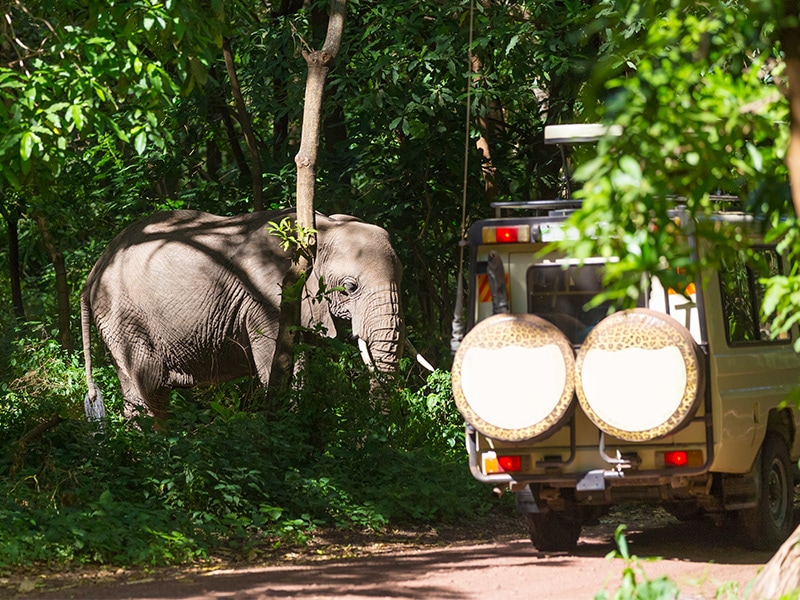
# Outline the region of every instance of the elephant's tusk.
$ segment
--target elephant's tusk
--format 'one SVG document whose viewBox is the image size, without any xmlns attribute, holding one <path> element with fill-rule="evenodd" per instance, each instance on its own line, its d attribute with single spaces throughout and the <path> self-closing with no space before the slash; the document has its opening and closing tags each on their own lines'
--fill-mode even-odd
<svg viewBox="0 0 800 600">
<path fill-rule="evenodd" d="M 426 369 L 431 372 L 435 371 L 434 367 L 421 355 L 413 345 L 408 338 L 405 338 L 405 343 L 411 354 L 415 356 L 418 363 Z"/>
<path fill-rule="evenodd" d="M 360 337 L 356 339 L 363 362 L 367 365 L 370 370 L 375 370 L 375 365 L 366 342 Z M 434 372 L 435 369 L 428 360 L 421 355 L 413 345 L 408 338 L 405 338 L 405 344 L 412 355 L 414 355 L 418 363 L 430 372 Z"/>
<path fill-rule="evenodd" d="M 371 372 L 375 370 L 375 365 L 366 342 L 361 337 L 357 337 L 357 342 L 362 359 Z"/>
</svg>

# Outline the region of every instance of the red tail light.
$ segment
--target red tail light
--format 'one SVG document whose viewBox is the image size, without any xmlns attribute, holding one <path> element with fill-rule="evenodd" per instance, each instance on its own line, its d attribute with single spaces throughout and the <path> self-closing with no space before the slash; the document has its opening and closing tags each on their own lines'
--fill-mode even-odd
<svg viewBox="0 0 800 600">
<path fill-rule="evenodd" d="M 498 462 L 500 467 L 502 471 L 507 472 L 516 472 L 521 470 L 521 457 L 514 455 L 508 455 L 504 456 L 498 456 Z"/>
<path fill-rule="evenodd" d="M 667 468 L 694 467 L 699 467 L 703 466 L 705 460 L 704 451 L 696 449 L 694 450 L 678 450 L 659 452 L 656 453 L 656 462 L 663 461 L 663 466 Z"/>
<path fill-rule="evenodd" d="M 686 466 L 688 463 L 688 452 L 684 451 L 668 451 L 664 453 L 664 458 L 665 466 L 670 467 L 677 467 Z"/>
<path fill-rule="evenodd" d="M 513 226 L 487 226 L 482 228 L 482 239 L 484 244 L 515 243 L 527 243 L 531 241 L 531 232 L 530 225 L 517 225 Z"/>
<path fill-rule="evenodd" d="M 497 241 L 499 243 L 513 243 L 519 241 L 519 230 L 515 227 L 498 227 L 496 231 Z"/>
</svg>

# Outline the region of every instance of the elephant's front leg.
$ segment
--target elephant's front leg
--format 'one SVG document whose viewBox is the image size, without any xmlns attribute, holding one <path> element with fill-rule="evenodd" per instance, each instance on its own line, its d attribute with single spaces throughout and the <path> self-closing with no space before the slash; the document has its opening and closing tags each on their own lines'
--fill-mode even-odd
<svg viewBox="0 0 800 600">
<path fill-rule="evenodd" d="M 279 324 L 279 315 L 277 311 L 265 311 L 247 318 L 247 331 L 257 376 L 265 388 L 269 386 L 272 364 L 275 353 L 277 336 Z"/>
</svg>

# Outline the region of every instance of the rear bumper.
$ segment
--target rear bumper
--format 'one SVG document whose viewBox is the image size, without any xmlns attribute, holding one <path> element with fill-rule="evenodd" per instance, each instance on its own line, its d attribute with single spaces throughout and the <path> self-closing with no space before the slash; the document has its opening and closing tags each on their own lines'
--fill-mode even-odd
<svg viewBox="0 0 800 600">
<path fill-rule="evenodd" d="M 695 479 L 705 480 L 713 460 L 713 445 L 710 434 L 706 436 L 705 462 L 701 465 L 693 467 L 674 467 L 666 469 L 639 470 L 635 464 L 619 456 L 613 457 L 607 455 L 601 435 L 597 451 L 608 468 L 596 468 L 584 470 L 570 469 L 576 454 L 574 436 L 571 436 L 571 449 L 569 457 L 562 461 L 546 465 L 542 473 L 499 473 L 485 474 L 481 468 L 481 458 L 477 446 L 477 432 L 468 424 L 465 429 L 465 441 L 469 459 L 469 468 L 474 478 L 484 483 L 499 486 L 506 486 L 512 492 L 521 490 L 530 484 L 543 484 L 557 488 L 573 488 L 578 492 L 593 492 L 602 491 L 613 486 L 630 487 L 667 486 L 677 488 L 685 488 Z"/>
</svg>

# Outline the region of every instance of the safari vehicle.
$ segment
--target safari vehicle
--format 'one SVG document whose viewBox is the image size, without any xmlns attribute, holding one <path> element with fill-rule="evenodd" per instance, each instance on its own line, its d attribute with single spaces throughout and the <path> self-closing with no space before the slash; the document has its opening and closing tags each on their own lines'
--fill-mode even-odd
<svg viewBox="0 0 800 600">
<path fill-rule="evenodd" d="M 455 401 L 466 422 L 466 442 L 472 475 L 480 481 L 514 493 L 535 547 L 542 551 L 574 550 L 583 524 L 590 523 L 615 503 L 659 504 L 683 520 L 707 513 L 734 513 L 750 546 L 773 550 L 789 536 L 793 523 L 793 476 L 800 451 L 797 411 L 785 401 L 798 382 L 800 359 L 791 346 L 798 331 L 773 340 L 759 310 L 764 293 L 759 278 L 786 272 L 788 266 L 774 247 L 764 244 L 756 222 L 741 213 L 719 213 L 711 219 L 733 223 L 752 238 L 762 260 L 751 261 L 732 251 L 718 270 L 705 272 L 682 293 L 665 288 L 653 277 L 637 308 L 612 311 L 608 302 L 590 309 L 586 304 L 601 291 L 605 260 L 599 257 L 578 263 L 556 253 L 541 254 L 549 243 L 566 235 L 565 217 L 574 200 L 498 205 L 497 209 L 514 209 L 513 215 L 477 221 L 468 232 L 469 263 L 466 332 L 453 359 L 452 378 Z M 673 214 L 699 260 L 709 249 L 680 207 Z M 546 141 L 558 143 L 587 138 L 587 127 L 547 129 Z"/>
</svg>

